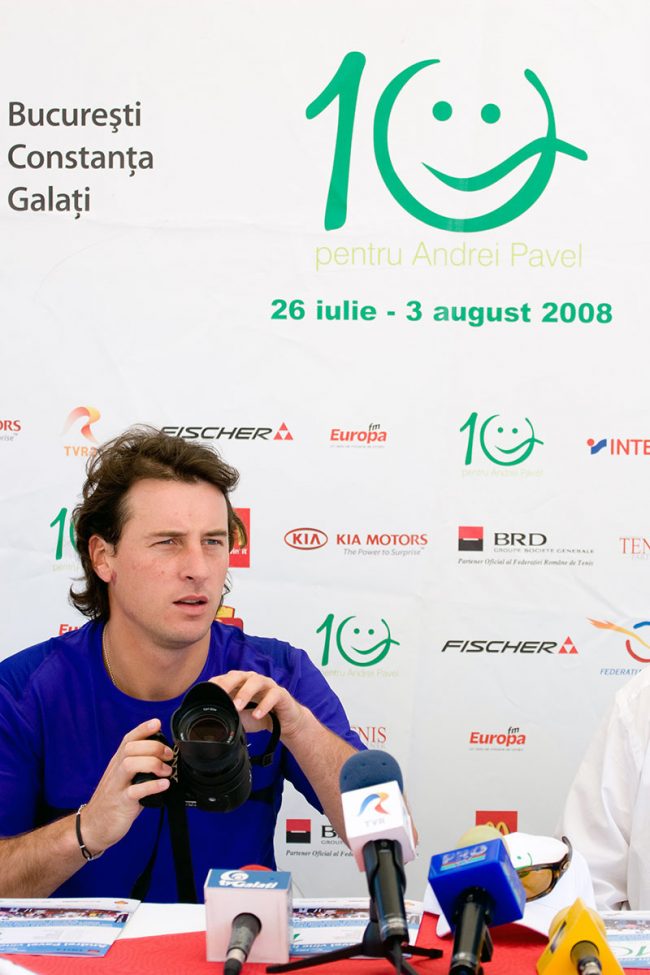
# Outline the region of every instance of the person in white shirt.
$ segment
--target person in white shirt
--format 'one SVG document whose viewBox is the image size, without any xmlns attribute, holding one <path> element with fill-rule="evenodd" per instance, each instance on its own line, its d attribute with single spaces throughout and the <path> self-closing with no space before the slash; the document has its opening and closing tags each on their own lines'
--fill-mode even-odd
<svg viewBox="0 0 650 975">
<path fill-rule="evenodd" d="M 650 910 L 650 668 L 646 668 L 617 693 L 611 710 L 590 744 L 569 792 L 560 826 L 560 832 L 570 837 L 573 844 L 586 858 L 591 871 L 597 906 L 601 910 Z"/>
</svg>

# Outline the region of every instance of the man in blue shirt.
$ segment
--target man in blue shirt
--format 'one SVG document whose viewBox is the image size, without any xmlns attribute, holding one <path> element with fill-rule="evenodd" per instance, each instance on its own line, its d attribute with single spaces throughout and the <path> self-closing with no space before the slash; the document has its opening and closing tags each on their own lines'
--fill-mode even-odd
<svg viewBox="0 0 650 975">
<path fill-rule="evenodd" d="M 0 896 L 128 896 L 155 849 L 159 811 L 141 807 L 140 800 L 169 790 L 172 750 L 151 736 L 160 730 L 171 741 L 169 721 L 190 686 L 209 678 L 229 694 L 248 733 L 250 754 L 261 754 L 268 744 L 271 711 L 279 718 L 282 739 L 270 766 L 253 770 L 253 796 L 237 810 L 224 814 L 188 809 L 189 831 L 196 887 L 200 889 L 209 867 L 239 867 L 251 861 L 274 866 L 272 838 L 285 777 L 324 811 L 339 834 L 344 836 L 338 780 L 341 766 L 362 744 L 350 728 L 341 704 L 304 652 L 274 640 L 251 637 L 213 621 L 225 588 L 229 551 L 243 528 L 228 498 L 239 476 L 211 450 L 146 428 L 134 428 L 102 447 L 90 461 L 81 504 L 75 509 L 74 523 L 86 588 L 70 592 L 73 603 L 93 621 L 76 632 L 33 647 L 0 663 L 0 837 Z M 153 863 L 149 898 L 160 901 L 177 899 L 169 829 L 165 823 Z M 137 773 L 149 773 L 155 777 L 134 785 Z"/>
</svg>

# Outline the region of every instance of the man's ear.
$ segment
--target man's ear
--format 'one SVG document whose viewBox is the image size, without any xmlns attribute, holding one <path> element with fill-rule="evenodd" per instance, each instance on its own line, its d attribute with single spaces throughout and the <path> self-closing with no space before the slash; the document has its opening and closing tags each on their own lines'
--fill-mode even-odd
<svg viewBox="0 0 650 975">
<path fill-rule="evenodd" d="M 107 542 L 98 535 L 94 535 L 89 539 L 88 546 L 89 554 L 93 568 L 95 572 L 101 580 L 108 584 L 112 578 L 112 558 L 114 554 L 114 546 Z"/>
</svg>

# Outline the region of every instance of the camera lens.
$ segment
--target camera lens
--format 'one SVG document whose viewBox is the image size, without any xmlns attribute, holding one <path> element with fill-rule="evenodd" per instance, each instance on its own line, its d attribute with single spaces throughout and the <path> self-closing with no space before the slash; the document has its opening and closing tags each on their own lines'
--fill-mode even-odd
<svg viewBox="0 0 650 975">
<path fill-rule="evenodd" d="M 218 742 L 220 743 L 229 741 L 231 734 L 229 727 L 215 715 L 205 714 L 188 724 L 184 730 L 184 737 L 189 741 Z"/>
<path fill-rule="evenodd" d="M 252 778 L 246 740 L 237 710 L 226 692 L 212 682 L 202 682 L 190 689 L 171 720 L 172 733 L 178 750 L 178 780 L 186 796 L 186 802 L 195 804 L 201 809 L 225 812 L 233 810 L 247 800 L 251 790 Z"/>
</svg>

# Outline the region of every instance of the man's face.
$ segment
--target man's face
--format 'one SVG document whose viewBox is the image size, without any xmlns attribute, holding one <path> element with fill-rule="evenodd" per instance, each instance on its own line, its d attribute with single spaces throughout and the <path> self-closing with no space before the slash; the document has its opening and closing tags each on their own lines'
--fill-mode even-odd
<svg viewBox="0 0 650 975">
<path fill-rule="evenodd" d="M 108 582 L 111 621 L 135 635 L 167 648 L 184 648 L 206 637 L 221 598 L 228 566 L 229 551 L 227 506 L 223 493 L 206 482 L 189 483 L 146 479 L 135 483 L 126 495 L 127 516 L 117 547 L 107 546 L 104 560 L 95 566 L 101 578 Z"/>
</svg>

